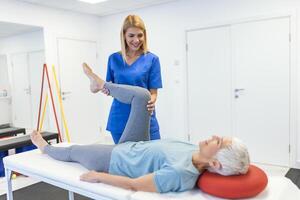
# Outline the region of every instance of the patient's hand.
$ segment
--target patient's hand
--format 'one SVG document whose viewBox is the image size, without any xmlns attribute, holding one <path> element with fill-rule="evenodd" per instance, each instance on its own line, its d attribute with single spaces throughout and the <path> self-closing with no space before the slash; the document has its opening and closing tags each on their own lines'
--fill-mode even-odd
<svg viewBox="0 0 300 200">
<path fill-rule="evenodd" d="M 125 176 L 113 175 L 108 173 L 102 172 L 90 171 L 80 176 L 80 180 L 89 182 L 94 183 L 99 182 L 119 187 L 126 189 L 137 191 L 156 192 L 156 189 L 153 176 L 154 176 L 153 173 L 142 176 L 138 178 L 132 178 Z"/>
<path fill-rule="evenodd" d="M 99 177 L 100 173 L 95 171 L 90 171 L 86 173 L 85 173 L 80 176 L 80 180 L 88 182 L 95 183 L 100 182 L 99 179 Z"/>
</svg>

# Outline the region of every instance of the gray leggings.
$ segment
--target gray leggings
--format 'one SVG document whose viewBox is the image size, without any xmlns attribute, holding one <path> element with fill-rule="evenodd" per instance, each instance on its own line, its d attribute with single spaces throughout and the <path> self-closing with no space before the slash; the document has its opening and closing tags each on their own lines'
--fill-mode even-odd
<svg viewBox="0 0 300 200">
<path fill-rule="evenodd" d="M 150 95 L 149 91 L 143 88 L 134 86 L 125 85 L 109 83 L 105 83 L 105 87 L 109 90 L 111 96 L 123 103 L 131 104 L 131 108 L 130 115 L 119 143 L 123 143 L 129 141 L 148 141 L 149 139 L 150 116 L 146 106 L 148 101 L 150 100 Z M 91 145 L 73 145 L 69 147 L 55 147 L 48 145 L 44 148 L 44 152 L 54 159 L 62 161 L 75 162 L 79 163 L 88 169 L 103 172 L 108 172 L 110 163 L 111 153 L 115 145 L 110 145 L 95 144 Z"/>
</svg>

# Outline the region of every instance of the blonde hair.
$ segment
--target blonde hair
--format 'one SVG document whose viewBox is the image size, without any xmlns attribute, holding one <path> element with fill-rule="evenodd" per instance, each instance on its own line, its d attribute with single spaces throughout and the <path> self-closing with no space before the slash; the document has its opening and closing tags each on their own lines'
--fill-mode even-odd
<svg viewBox="0 0 300 200">
<path fill-rule="evenodd" d="M 128 15 L 125 19 L 122 26 L 120 34 L 121 42 L 121 53 L 124 60 L 126 61 L 126 55 L 128 48 L 128 46 L 126 42 L 125 34 L 128 28 L 134 27 L 142 30 L 144 35 L 144 40 L 142 45 L 141 48 L 143 51 L 143 53 L 147 53 L 148 52 L 147 39 L 147 34 L 144 22 L 143 21 L 139 16 L 135 15 Z"/>
</svg>

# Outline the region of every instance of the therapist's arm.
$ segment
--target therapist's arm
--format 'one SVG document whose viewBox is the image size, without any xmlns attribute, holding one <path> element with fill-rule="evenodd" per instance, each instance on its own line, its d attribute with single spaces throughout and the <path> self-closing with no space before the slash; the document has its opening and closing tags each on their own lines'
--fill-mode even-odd
<svg viewBox="0 0 300 200">
<path fill-rule="evenodd" d="M 150 89 L 151 98 L 148 102 L 147 107 L 150 114 L 152 114 L 155 108 L 155 103 L 157 99 L 157 95 L 158 95 L 157 89 Z"/>
<path fill-rule="evenodd" d="M 154 175 L 153 173 L 136 178 L 131 178 L 123 176 L 113 175 L 106 173 L 91 171 L 89 172 L 84 174 L 80 176 L 80 180 L 90 182 L 99 182 L 119 187 L 136 191 L 155 192 L 157 192 L 154 181 Z"/>
</svg>

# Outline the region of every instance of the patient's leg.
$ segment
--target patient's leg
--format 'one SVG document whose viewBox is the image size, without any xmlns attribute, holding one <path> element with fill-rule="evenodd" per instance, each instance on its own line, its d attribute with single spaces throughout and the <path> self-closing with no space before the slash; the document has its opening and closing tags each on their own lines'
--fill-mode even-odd
<svg viewBox="0 0 300 200">
<path fill-rule="evenodd" d="M 127 123 L 120 139 L 119 143 L 130 141 L 147 141 L 150 139 L 149 135 L 150 119 L 150 115 L 147 109 L 147 103 L 150 99 L 150 95 L 149 91 L 145 89 L 140 87 L 124 85 L 108 83 L 105 83 L 105 87 L 109 90 L 111 96 L 112 96 L 121 102 L 127 104 L 131 104 L 131 108 L 129 117 Z"/>
<path fill-rule="evenodd" d="M 75 162 L 79 163 L 83 166 L 90 170 L 100 171 L 103 172 L 108 172 L 111 155 L 112 150 L 115 145 L 103 145 L 99 144 L 89 145 L 73 145 L 69 147 L 56 147 L 46 144 L 48 143 L 44 140 L 39 132 L 34 131 L 31 135 L 32 142 L 44 153 L 57 160 L 69 162 Z"/>
<path fill-rule="evenodd" d="M 90 170 L 94 170 L 100 172 L 107 172 L 109 171 L 109 167 L 111 155 L 112 150 L 115 145 L 110 145 L 94 144 L 92 145 L 73 145 L 69 147 L 56 147 L 49 145 L 45 146 L 44 151 L 44 153 L 57 160 L 71 162 L 75 162 L 79 163 L 86 168 Z"/>
<path fill-rule="evenodd" d="M 124 85 L 120 84 L 107 83 L 98 76 L 92 72 L 92 71 L 87 65 L 83 65 L 84 71 L 86 74 L 99 90 L 105 88 L 109 90 L 110 95 L 118 100 L 123 103 L 131 104 L 131 108 L 130 115 L 122 135 L 119 141 L 121 143 L 128 141 L 145 141 L 149 140 L 150 115 L 147 109 L 147 104 L 151 97 L 149 91 L 143 88 L 135 86 Z"/>
</svg>

